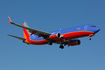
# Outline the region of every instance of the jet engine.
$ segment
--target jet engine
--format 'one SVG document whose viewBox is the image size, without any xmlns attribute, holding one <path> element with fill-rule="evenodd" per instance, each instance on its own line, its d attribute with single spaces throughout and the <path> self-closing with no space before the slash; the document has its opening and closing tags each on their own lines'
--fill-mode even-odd
<svg viewBox="0 0 105 70">
<path fill-rule="evenodd" d="M 78 40 L 71 40 L 71 42 L 67 45 L 70 46 L 74 46 L 82 44 L 81 43 L 81 41 L 77 39 Z"/>
<path fill-rule="evenodd" d="M 55 34 L 57 35 L 53 35 L 48 38 L 52 39 L 61 38 L 64 36 L 59 33 Z"/>
<path fill-rule="evenodd" d="M 60 38 L 61 34 L 59 33 L 57 33 L 57 37 Z"/>
</svg>

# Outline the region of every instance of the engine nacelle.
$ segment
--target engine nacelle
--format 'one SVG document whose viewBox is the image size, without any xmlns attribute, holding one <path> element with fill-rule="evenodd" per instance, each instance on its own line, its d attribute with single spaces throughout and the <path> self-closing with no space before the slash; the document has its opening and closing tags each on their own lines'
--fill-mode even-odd
<svg viewBox="0 0 105 70">
<path fill-rule="evenodd" d="M 59 33 L 55 34 L 57 35 L 53 35 L 48 38 L 52 39 L 61 38 L 64 36 Z"/>
<path fill-rule="evenodd" d="M 48 38 L 53 39 L 59 38 L 56 36 L 58 35 L 52 35 Z"/>
<path fill-rule="evenodd" d="M 81 43 L 81 41 L 79 40 L 73 40 L 70 42 L 71 43 L 67 45 L 70 46 L 74 46 L 82 44 Z"/>
<path fill-rule="evenodd" d="M 57 37 L 60 38 L 61 34 L 59 33 L 57 33 Z"/>
</svg>

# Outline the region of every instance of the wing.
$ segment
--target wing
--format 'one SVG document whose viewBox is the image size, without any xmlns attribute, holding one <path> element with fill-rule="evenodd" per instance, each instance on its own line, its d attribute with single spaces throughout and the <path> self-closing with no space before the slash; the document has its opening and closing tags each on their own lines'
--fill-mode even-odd
<svg viewBox="0 0 105 70">
<path fill-rule="evenodd" d="M 30 33 L 33 34 L 40 36 L 38 37 L 43 36 L 43 37 L 46 36 L 50 36 L 51 34 L 46 32 L 35 29 L 23 26 L 15 23 L 11 21 L 10 17 L 8 17 L 9 23 L 10 23 L 19 27 L 29 30 Z"/>
<path fill-rule="evenodd" d="M 9 36 L 22 40 L 26 40 L 27 39 L 23 38 L 11 35 L 7 34 Z"/>
</svg>

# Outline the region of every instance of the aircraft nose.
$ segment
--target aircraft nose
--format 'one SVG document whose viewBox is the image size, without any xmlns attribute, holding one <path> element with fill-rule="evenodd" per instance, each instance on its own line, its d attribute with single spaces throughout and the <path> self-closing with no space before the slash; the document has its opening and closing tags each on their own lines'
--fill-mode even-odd
<svg viewBox="0 0 105 70">
<path fill-rule="evenodd" d="M 95 33 L 99 32 L 100 30 L 100 28 L 96 28 L 96 32 Z"/>
</svg>

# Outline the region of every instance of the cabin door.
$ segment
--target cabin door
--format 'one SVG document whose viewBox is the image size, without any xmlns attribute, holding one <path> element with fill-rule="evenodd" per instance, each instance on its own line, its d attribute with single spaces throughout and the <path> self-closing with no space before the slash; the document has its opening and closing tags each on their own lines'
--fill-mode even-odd
<svg viewBox="0 0 105 70">
<path fill-rule="evenodd" d="M 84 31 L 87 31 L 87 26 L 88 28 L 87 24 L 84 28 Z"/>
</svg>

